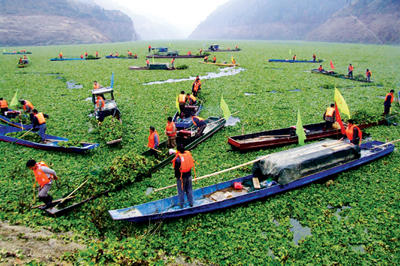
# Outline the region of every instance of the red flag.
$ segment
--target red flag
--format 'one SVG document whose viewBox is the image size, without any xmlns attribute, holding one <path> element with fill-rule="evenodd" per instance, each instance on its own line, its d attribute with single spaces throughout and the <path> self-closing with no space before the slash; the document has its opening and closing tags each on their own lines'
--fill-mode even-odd
<svg viewBox="0 0 400 266">
<path fill-rule="evenodd" d="M 334 65 L 333 64 L 332 60 L 330 60 L 330 65 L 331 69 L 335 69 Z"/>
<path fill-rule="evenodd" d="M 341 118 L 338 108 L 336 104 L 336 101 L 335 103 L 335 116 L 336 120 L 339 124 L 341 129 L 341 132 L 344 136 L 346 133 L 345 128 L 341 119 Z"/>
</svg>

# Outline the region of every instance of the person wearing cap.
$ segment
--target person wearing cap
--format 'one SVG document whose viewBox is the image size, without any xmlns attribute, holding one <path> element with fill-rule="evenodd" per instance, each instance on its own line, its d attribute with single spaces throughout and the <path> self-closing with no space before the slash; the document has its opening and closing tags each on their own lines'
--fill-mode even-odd
<svg viewBox="0 0 400 266">
<path fill-rule="evenodd" d="M 350 118 L 347 122 L 348 124 L 346 130 L 346 135 L 340 139 L 342 140 L 346 139 L 344 138 L 346 137 L 350 143 L 350 144 L 359 146 L 361 144 L 362 138 L 362 133 L 360 129 L 355 125 L 354 126 L 354 121 L 351 119 Z"/>
<path fill-rule="evenodd" d="M 335 121 L 335 111 L 334 104 L 331 104 L 330 107 L 328 107 L 323 116 L 323 118 L 326 124 L 325 125 L 324 130 L 328 130 L 332 129 L 332 126 Z"/>
<path fill-rule="evenodd" d="M 39 185 L 38 190 L 38 194 L 39 200 L 40 200 L 45 203 L 45 208 L 50 206 L 53 198 L 48 193 L 54 180 L 58 179 L 57 175 L 55 171 L 49 168 L 47 164 L 43 162 L 38 162 L 38 164 L 35 160 L 31 159 L 32 160 L 28 160 L 26 166 L 32 170 L 35 176 L 35 178 Z M 35 185 L 36 187 L 36 182 Z"/>
<path fill-rule="evenodd" d="M 172 121 L 172 117 L 168 117 L 168 121 L 166 126 L 165 133 L 166 134 L 168 138 L 167 145 L 168 148 L 172 148 L 176 147 L 176 145 L 177 131 L 175 123 Z"/>
<path fill-rule="evenodd" d="M 179 202 L 178 204 L 182 209 L 184 205 L 184 201 L 185 193 L 188 200 L 189 206 L 193 207 L 194 204 L 193 199 L 192 184 L 192 180 L 191 169 L 194 168 L 194 161 L 190 152 L 191 151 L 185 151 L 184 144 L 180 144 L 177 146 L 177 150 L 175 154 L 175 158 L 172 161 L 176 179 L 177 179 L 177 186 L 178 198 Z"/>
</svg>

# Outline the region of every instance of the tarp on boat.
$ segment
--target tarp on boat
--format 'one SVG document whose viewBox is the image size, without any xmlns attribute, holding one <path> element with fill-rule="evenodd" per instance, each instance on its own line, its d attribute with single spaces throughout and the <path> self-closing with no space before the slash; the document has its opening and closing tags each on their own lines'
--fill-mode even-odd
<svg viewBox="0 0 400 266">
<path fill-rule="evenodd" d="M 258 162 L 253 165 L 253 175 L 258 177 L 261 179 L 271 179 L 276 180 L 279 184 L 284 185 L 311 174 L 319 172 L 349 161 L 360 158 L 360 150 L 358 146 L 351 145 L 337 140 L 326 140 L 323 141 L 280 152 L 269 155 L 269 157 Z"/>
</svg>

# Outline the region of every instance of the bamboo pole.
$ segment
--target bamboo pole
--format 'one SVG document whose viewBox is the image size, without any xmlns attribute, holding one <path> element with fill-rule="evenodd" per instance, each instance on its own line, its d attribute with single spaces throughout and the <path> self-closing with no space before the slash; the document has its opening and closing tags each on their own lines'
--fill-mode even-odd
<svg viewBox="0 0 400 266">
<path fill-rule="evenodd" d="M 209 177 L 224 173 L 229 171 L 234 170 L 241 167 L 246 166 L 253 163 L 257 162 L 266 158 L 270 156 L 269 155 L 265 155 L 267 156 L 264 156 L 246 163 L 240 165 L 227 169 L 214 173 L 210 174 L 194 179 L 195 181 L 198 180 L 204 179 Z M 172 185 L 154 190 L 154 192 L 156 192 L 170 188 L 175 187 L 176 187 L 176 184 L 175 184 L 173 185 Z"/>
</svg>

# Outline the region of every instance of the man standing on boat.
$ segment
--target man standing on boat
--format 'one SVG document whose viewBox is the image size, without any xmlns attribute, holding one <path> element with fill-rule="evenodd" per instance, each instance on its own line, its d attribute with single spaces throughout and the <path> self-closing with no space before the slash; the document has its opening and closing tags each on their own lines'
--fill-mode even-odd
<svg viewBox="0 0 400 266">
<path fill-rule="evenodd" d="M 213 59 L 213 63 L 216 63 L 216 56 L 214 56 Z"/>
<path fill-rule="evenodd" d="M 391 105 L 394 99 L 394 90 L 390 90 L 390 93 L 387 94 L 385 98 L 384 105 L 384 114 L 383 114 L 384 116 L 389 114 L 390 112 Z"/>
<path fill-rule="evenodd" d="M 362 133 L 360 129 L 355 125 L 353 123 L 355 122 L 351 119 L 350 119 L 347 121 L 348 125 L 346 129 L 346 136 L 340 139 L 342 140 L 346 137 L 351 144 L 359 146 L 361 144 L 362 138 Z"/>
<path fill-rule="evenodd" d="M 97 95 L 96 104 L 95 112 L 97 109 L 98 113 L 98 125 L 100 126 L 104 120 L 104 114 L 105 102 L 101 95 Z"/>
<path fill-rule="evenodd" d="M 201 83 L 199 79 L 198 78 L 197 80 L 198 76 L 195 81 L 192 85 L 192 94 L 197 97 L 198 92 L 201 90 Z"/>
<path fill-rule="evenodd" d="M 151 49 L 151 45 L 149 45 L 148 47 L 148 51 L 150 54 Z"/>
<path fill-rule="evenodd" d="M 316 62 L 316 56 L 314 52 L 313 57 L 313 62 Z"/>
<path fill-rule="evenodd" d="M 324 131 L 332 129 L 332 126 L 335 121 L 335 111 L 334 104 L 331 104 L 330 107 L 328 107 L 323 116 L 325 123 Z"/>
<path fill-rule="evenodd" d="M 148 146 L 151 150 L 150 151 L 153 156 L 157 159 L 158 159 L 158 155 L 157 150 L 159 143 L 159 136 L 157 132 L 156 132 L 154 127 L 150 126 L 150 130 L 149 128 L 150 133 L 148 139 Z"/>
<path fill-rule="evenodd" d="M 2 98 L 0 98 L 0 103 L 1 113 L 4 117 L 4 113 L 8 111 L 8 105 L 7 101 Z"/>
<path fill-rule="evenodd" d="M 23 106 L 23 110 L 27 113 L 29 113 L 31 123 L 33 123 L 33 120 L 34 116 L 32 112 L 34 108 L 34 106 L 30 102 L 26 100 L 23 100 L 20 102 Z"/>
<path fill-rule="evenodd" d="M 204 58 L 204 62 L 207 62 L 208 60 L 208 56 L 205 56 Z"/>
<path fill-rule="evenodd" d="M 172 162 L 177 180 L 177 189 L 179 202 L 178 206 L 179 205 L 182 209 L 184 205 L 184 199 L 185 193 L 188 200 L 189 206 L 193 207 L 192 179 L 191 170 L 194 166 L 194 161 L 190 152 L 185 150 L 183 144 L 178 144 L 177 149 L 176 156 Z"/>
<path fill-rule="evenodd" d="M 168 117 L 168 121 L 166 126 L 165 133 L 166 134 L 168 138 L 167 145 L 168 148 L 174 148 L 176 147 L 176 143 L 177 131 L 175 124 L 172 120 L 172 117 Z"/>
<path fill-rule="evenodd" d="M 366 79 L 369 83 L 370 82 L 370 78 L 372 75 L 371 71 L 368 69 L 366 69 Z"/>
<path fill-rule="evenodd" d="M 34 160 L 28 160 L 26 166 L 29 168 L 34 172 L 35 178 L 38 183 L 40 187 L 38 189 L 38 194 L 39 200 L 43 201 L 45 204 L 45 208 L 50 206 L 53 198 L 49 195 L 48 194 L 49 191 L 53 182 L 53 180 L 57 180 L 58 179 L 57 175 L 55 171 L 51 169 L 43 162 L 36 163 L 36 161 Z M 36 187 L 36 182 L 35 185 Z"/>
<path fill-rule="evenodd" d="M 101 85 L 98 83 L 96 82 L 98 81 L 94 81 L 94 89 L 100 89 Z"/>
<path fill-rule="evenodd" d="M 95 55 L 97 59 L 98 57 L 98 52 L 96 50 Z"/>
<path fill-rule="evenodd" d="M 174 68 L 174 66 L 175 58 L 172 58 L 171 63 L 171 67 Z"/>
<path fill-rule="evenodd" d="M 195 96 L 188 93 L 187 96 L 189 106 L 190 105 L 197 105 L 197 101 L 196 97 L 193 97 Z"/>
<path fill-rule="evenodd" d="M 147 68 L 149 68 L 150 64 L 150 62 L 147 58 L 146 61 Z"/>
<path fill-rule="evenodd" d="M 180 112 L 180 117 L 183 118 L 185 117 L 185 107 L 187 99 L 184 91 L 181 91 L 181 93 L 178 97 L 178 100 Z"/>
<path fill-rule="evenodd" d="M 203 118 L 202 118 L 198 116 L 192 116 L 191 118 L 193 122 L 197 128 L 195 137 L 197 138 L 201 136 L 203 132 L 207 125 Z"/>
<path fill-rule="evenodd" d="M 200 47 L 199 51 L 199 55 L 202 55 L 202 49 Z"/>
<path fill-rule="evenodd" d="M 295 54 L 293 57 L 293 61 L 295 61 L 297 57 Z"/>
<path fill-rule="evenodd" d="M 349 78 L 353 78 L 353 72 L 354 68 L 351 63 L 350 65 L 349 63 L 348 72 L 348 76 Z"/>
<path fill-rule="evenodd" d="M 39 134 L 43 143 L 45 142 L 45 141 L 46 121 L 44 116 L 43 113 L 37 113 L 39 112 L 35 109 L 32 110 L 34 116 L 33 121 L 33 128 L 37 130 L 39 130 Z"/>
</svg>

